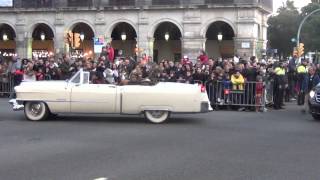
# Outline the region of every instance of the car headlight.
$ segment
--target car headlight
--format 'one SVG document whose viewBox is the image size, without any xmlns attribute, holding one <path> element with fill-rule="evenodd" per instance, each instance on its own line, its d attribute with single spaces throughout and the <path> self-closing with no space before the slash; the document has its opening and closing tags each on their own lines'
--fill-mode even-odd
<svg viewBox="0 0 320 180">
<path fill-rule="evenodd" d="M 314 98 L 315 96 L 315 91 L 312 90 L 312 92 L 311 90 L 309 94 L 311 98 Z"/>
</svg>

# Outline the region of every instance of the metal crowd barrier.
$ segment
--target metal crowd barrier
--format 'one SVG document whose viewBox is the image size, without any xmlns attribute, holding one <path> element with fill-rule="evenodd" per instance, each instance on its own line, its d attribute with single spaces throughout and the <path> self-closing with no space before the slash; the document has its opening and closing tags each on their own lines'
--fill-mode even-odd
<svg viewBox="0 0 320 180">
<path fill-rule="evenodd" d="M 9 97 L 10 93 L 14 92 L 13 91 L 14 85 L 13 76 L 8 74 L 4 74 L 0 75 L 0 97 Z"/>
<path fill-rule="evenodd" d="M 266 98 L 266 93 L 265 84 L 258 82 L 246 82 L 243 84 L 239 84 L 237 85 L 233 84 L 229 81 L 216 81 L 212 82 L 206 82 L 206 88 L 208 95 L 210 101 L 213 107 L 217 108 L 221 106 L 228 106 L 249 107 L 259 109 L 263 112 L 265 110 Z M 256 89 L 259 85 L 259 87 L 260 91 Z M 262 91 L 260 88 L 262 87 Z"/>
</svg>

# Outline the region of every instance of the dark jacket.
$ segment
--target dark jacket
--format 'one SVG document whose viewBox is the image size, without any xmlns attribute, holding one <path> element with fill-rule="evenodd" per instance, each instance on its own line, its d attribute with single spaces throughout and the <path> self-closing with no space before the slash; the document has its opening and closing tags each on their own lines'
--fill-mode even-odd
<svg viewBox="0 0 320 180">
<path fill-rule="evenodd" d="M 293 59 L 290 59 L 288 66 L 289 73 L 294 73 L 296 70 L 296 59 L 292 58 Z"/>
<path fill-rule="evenodd" d="M 258 74 L 256 69 L 255 68 L 251 68 L 249 69 L 245 69 L 243 73 L 244 76 L 248 82 L 255 82 L 256 80 L 256 78 Z"/>
<path fill-rule="evenodd" d="M 316 87 L 320 82 L 320 78 L 319 75 L 315 74 L 312 78 L 309 74 L 304 80 L 302 83 L 302 91 L 304 92 L 308 92 L 312 90 L 312 88 Z"/>
</svg>

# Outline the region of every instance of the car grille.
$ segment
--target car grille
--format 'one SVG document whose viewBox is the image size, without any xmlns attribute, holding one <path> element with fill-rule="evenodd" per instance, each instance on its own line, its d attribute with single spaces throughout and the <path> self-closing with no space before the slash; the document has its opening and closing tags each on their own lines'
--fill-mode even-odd
<svg viewBox="0 0 320 180">
<path fill-rule="evenodd" d="M 319 91 L 317 92 L 316 93 L 315 99 L 317 103 L 320 103 L 320 92 Z"/>
</svg>

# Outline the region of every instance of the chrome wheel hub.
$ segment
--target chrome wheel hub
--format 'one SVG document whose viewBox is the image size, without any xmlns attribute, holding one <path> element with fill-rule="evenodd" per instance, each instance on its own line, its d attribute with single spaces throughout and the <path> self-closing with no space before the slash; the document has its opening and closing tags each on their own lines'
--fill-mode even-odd
<svg viewBox="0 0 320 180">
<path fill-rule="evenodd" d="M 42 109 L 42 108 L 41 104 L 37 103 L 32 103 L 30 107 L 30 112 L 31 110 L 32 115 L 37 116 L 41 113 Z"/>
<path fill-rule="evenodd" d="M 163 116 L 165 112 L 163 111 L 151 111 L 150 114 L 155 118 L 159 118 Z"/>
</svg>

